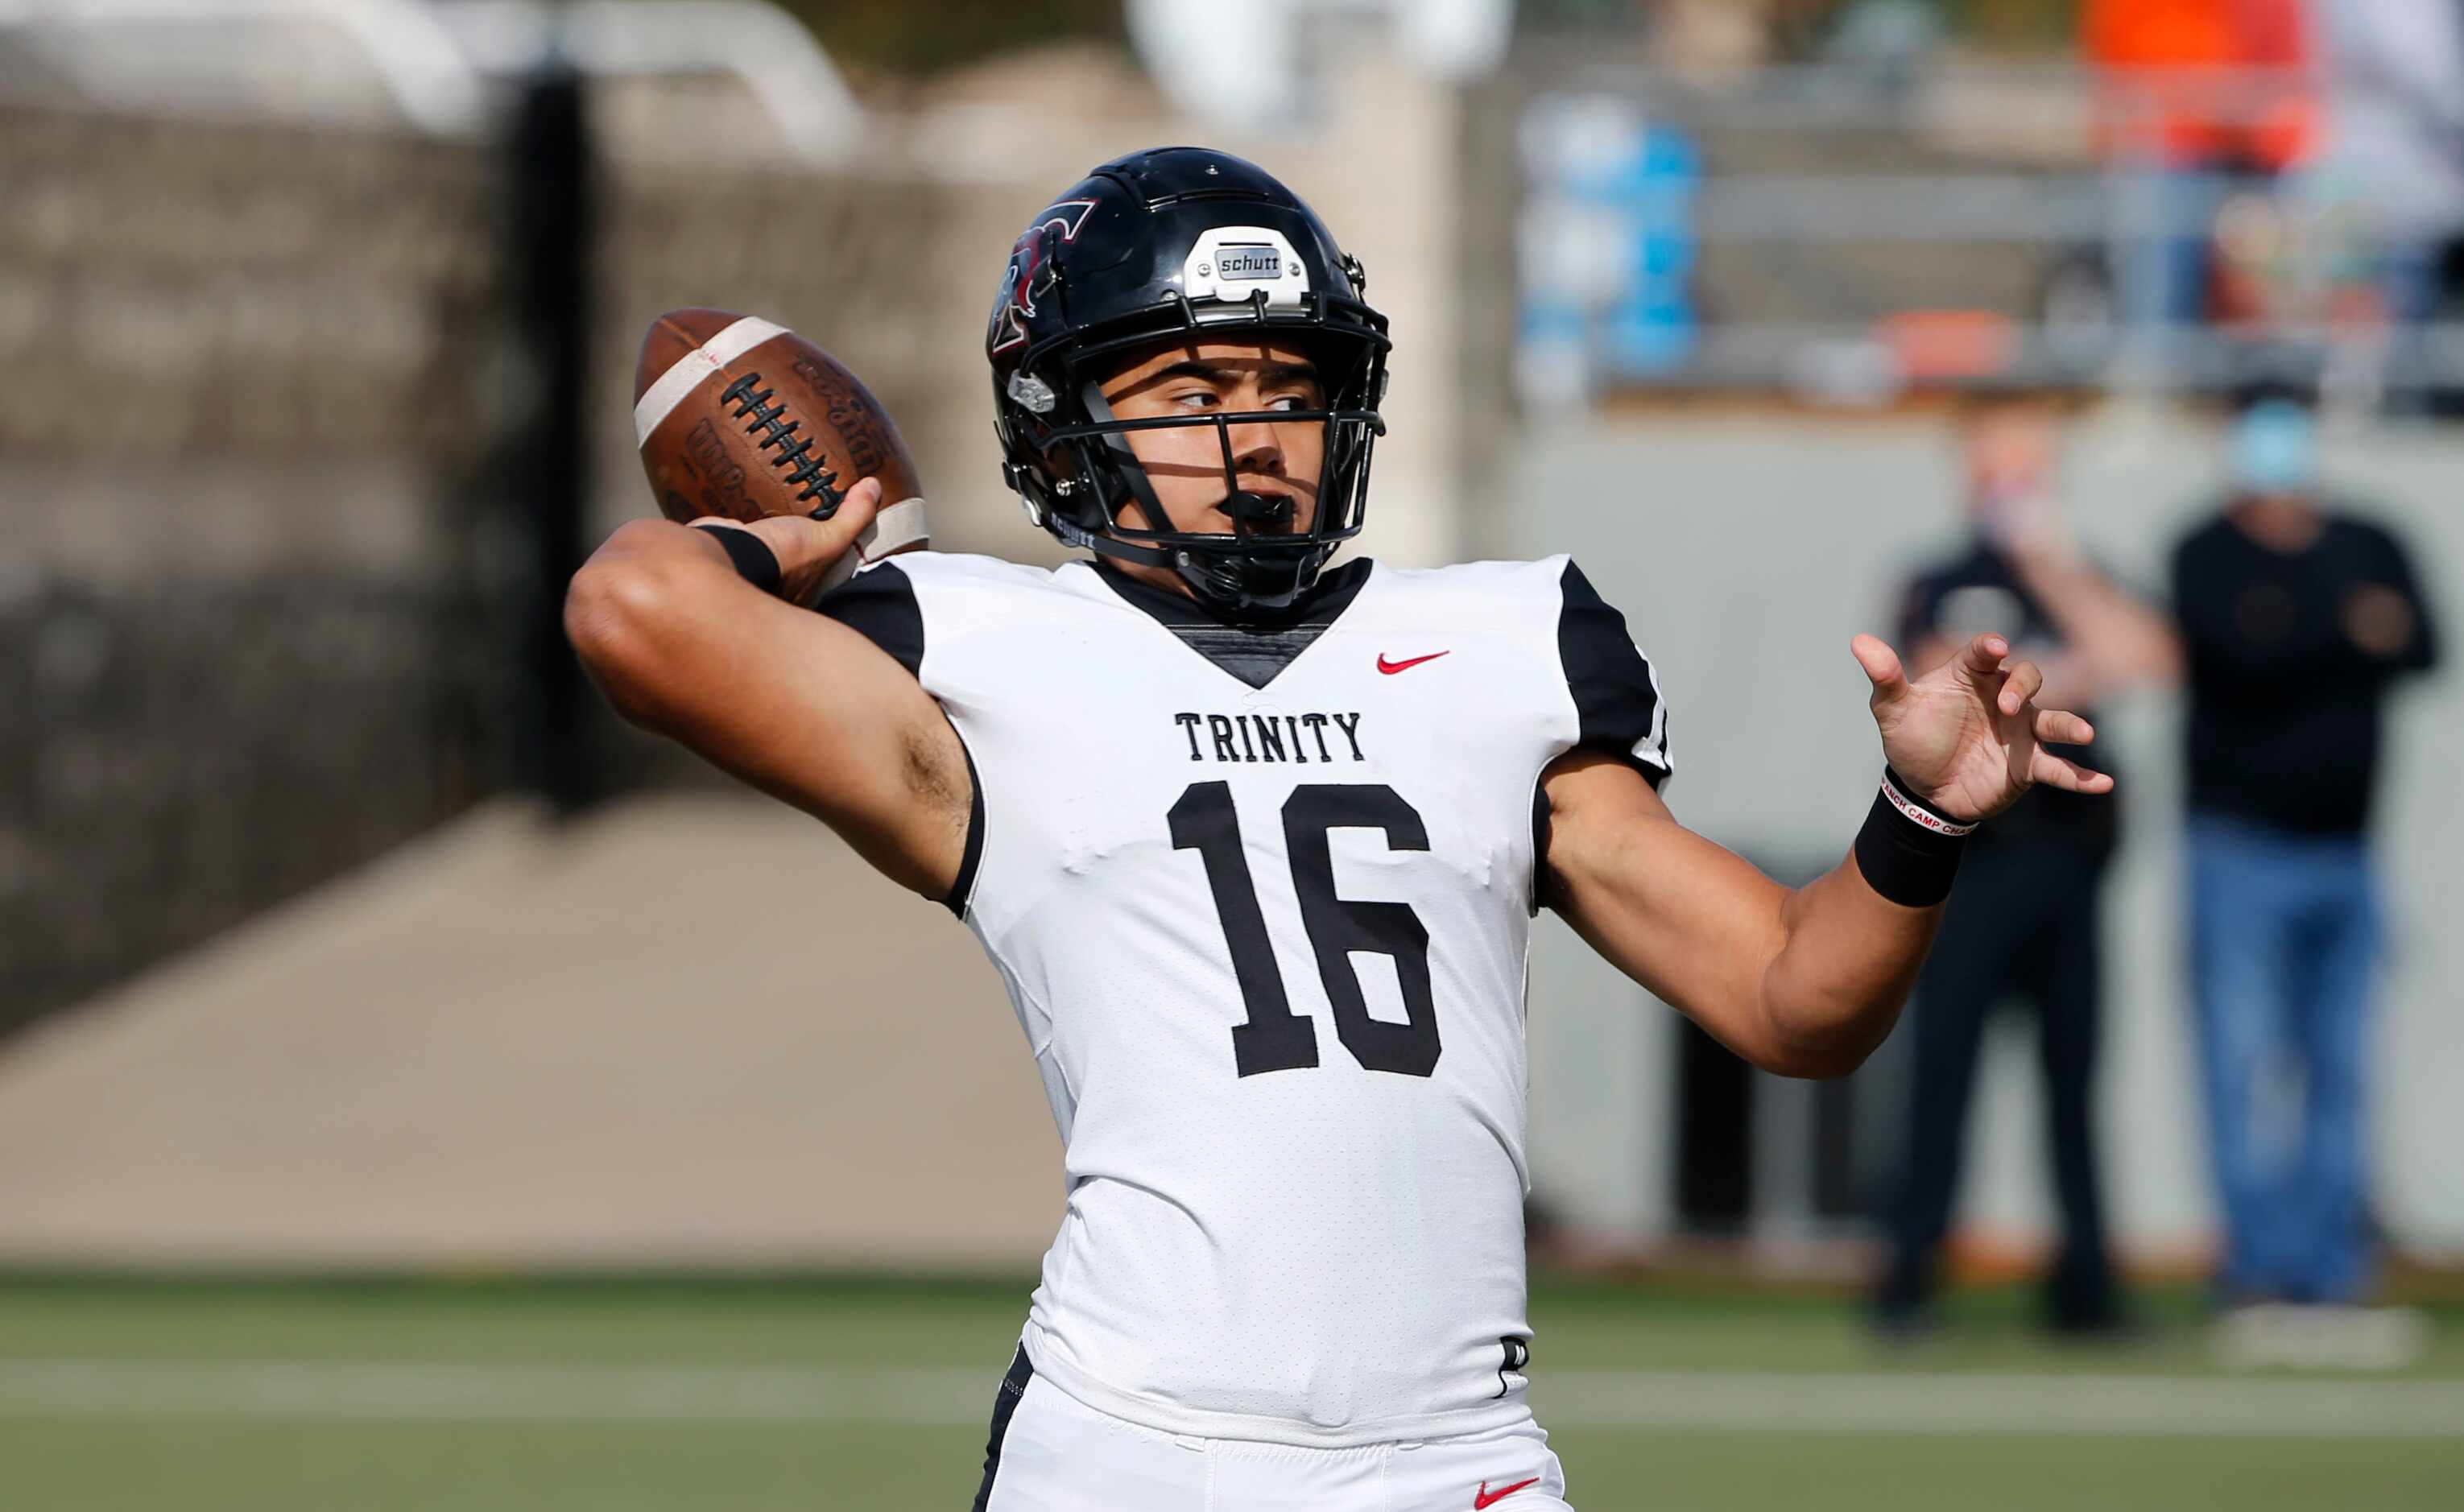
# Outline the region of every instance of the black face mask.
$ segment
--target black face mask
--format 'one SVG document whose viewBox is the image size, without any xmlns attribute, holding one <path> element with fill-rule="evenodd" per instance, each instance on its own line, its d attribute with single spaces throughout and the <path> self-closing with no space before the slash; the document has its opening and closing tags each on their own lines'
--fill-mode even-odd
<svg viewBox="0 0 2464 1512">
<path fill-rule="evenodd" d="M 1087 381 L 1079 390 L 1088 421 L 1056 428 L 1054 439 L 1069 443 L 1079 461 L 1081 487 L 1091 485 L 1101 524 L 1083 514 L 1062 530 L 1063 537 L 1115 559 L 1173 568 L 1200 599 L 1230 618 L 1274 614 L 1307 592 L 1340 543 L 1357 533 L 1365 503 L 1366 453 L 1383 423 L 1374 412 L 1332 407 L 1118 419 L 1095 383 Z M 1226 492 L 1219 507 L 1232 524 L 1229 532 L 1182 531 L 1159 500 L 1128 438 L 1131 431 L 1199 427 L 1214 431 Z M 1231 442 L 1232 426 L 1261 423 L 1282 426 L 1317 425 L 1321 432 L 1322 477 L 1335 480 L 1340 497 L 1323 497 L 1310 532 L 1294 532 L 1297 505 L 1289 495 L 1241 489 L 1241 467 Z M 1121 524 L 1122 510 L 1133 503 L 1143 519 L 1162 522 L 1162 528 L 1137 529 Z"/>
</svg>

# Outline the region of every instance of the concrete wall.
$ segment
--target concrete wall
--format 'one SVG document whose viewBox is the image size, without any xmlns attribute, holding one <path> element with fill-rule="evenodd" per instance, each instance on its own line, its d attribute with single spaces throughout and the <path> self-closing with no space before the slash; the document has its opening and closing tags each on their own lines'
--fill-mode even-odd
<svg viewBox="0 0 2464 1512">
<path fill-rule="evenodd" d="M 1505 510 L 1516 553 L 1573 550 L 1659 666 L 1672 708 L 1673 807 L 1687 823 L 1769 866 L 1826 863 L 1842 853 L 1869 800 L 1879 751 L 1846 640 L 1859 629 L 1887 630 L 1898 574 L 1954 538 L 1955 461 L 1947 422 L 1920 417 L 1835 418 L 1738 409 L 1666 412 L 1523 437 Z M 2464 437 L 2429 428 L 2377 427 L 2330 438 L 2330 475 L 2406 533 L 2450 628 L 2448 669 L 2397 700 L 2380 828 L 2394 930 L 2376 1048 L 2378 1200 L 2392 1236 L 2412 1248 L 2464 1252 L 2464 1114 L 2453 1095 L 2464 1069 L 2464 941 L 2448 924 L 2464 893 L 2464 810 L 2453 801 L 2451 764 L 2464 719 L 2464 684 L 2451 647 L 2464 599 L 2464 515 L 2453 508 Z M 2182 959 L 2176 699 L 2148 695 L 2104 711 L 2129 822 L 2108 894 L 2109 1017 L 2101 1103 L 2110 1197 L 2121 1242 L 2142 1257 L 2195 1251 L 2213 1225 L 2187 1029 Z M 1672 1040 L 1661 1009 L 1553 929 L 1535 951 L 1532 996 L 1536 1179 L 1580 1218 L 1632 1238 L 1655 1233 L 1667 1219 Z M 2084 541 L 2132 582 L 2161 591 L 2169 545 L 2217 484 L 2221 439 L 2213 423 L 2167 412 L 2115 407 L 2077 426 L 2065 459 L 2064 493 Z M 1962 1210 L 1969 1221 L 2016 1238 L 2048 1228 L 2032 1044 L 2016 1020 L 1991 1042 Z"/>
</svg>

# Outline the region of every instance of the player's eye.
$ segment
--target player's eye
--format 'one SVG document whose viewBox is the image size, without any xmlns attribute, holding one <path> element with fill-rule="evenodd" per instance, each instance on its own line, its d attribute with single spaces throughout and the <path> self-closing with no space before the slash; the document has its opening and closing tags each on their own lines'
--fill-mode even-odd
<svg viewBox="0 0 2464 1512">
<path fill-rule="evenodd" d="M 1200 408 L 1212 405 L 1219 402 L 1219 396 L 1209 389 L 1199 389 L 1175 396 L 1174 403 L 1187 408 Z"/>
</svg>

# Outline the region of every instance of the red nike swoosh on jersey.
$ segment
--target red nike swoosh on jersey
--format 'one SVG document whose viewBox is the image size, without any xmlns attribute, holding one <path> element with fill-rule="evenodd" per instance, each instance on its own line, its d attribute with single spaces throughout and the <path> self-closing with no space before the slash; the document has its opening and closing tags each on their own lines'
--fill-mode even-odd
<svg viewBox="0 0 2464 1512">
<path fill-rule="evenodd" d="M 1438 652 L 1392 663 L 1381 652 L 1376 661 L 1377 669 L 1382 673 L 1392 675 L 1451 653 L 1451 652 L 1443 650 Z"/>
<path fill-rule="evenodd" d="M 1505 1498 L 1520 1490 L 1538 1483 L 1538 1477 L 1500 1488 L 1494 1493 L 1487 1491 L 1487 1483 L 1484 1480 L 1473 1503 L 1474 1512 L 1480 1512 Z"/>
</svg>

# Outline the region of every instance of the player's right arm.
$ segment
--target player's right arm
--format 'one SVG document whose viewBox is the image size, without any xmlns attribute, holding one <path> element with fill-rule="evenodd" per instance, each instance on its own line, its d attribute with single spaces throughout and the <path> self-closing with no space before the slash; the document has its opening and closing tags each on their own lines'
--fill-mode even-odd
<svg viewBox="0 0 2464 1512">
<path fill-rule="evenodd" d="M 935 899 L 946 899 L 960 873 L 973 794 L 963 747 L 946 717 L 907 668 L 854 629 L 765 593 L 741 578 L 707 529 L 639 519 L 622 526 L 586 562 L 568 587 L 564 628 L 586 669 L 626 720 L 681 743 L 734 776 L 821 819 L 891 880 Z M 879 484 L 860 482 L 828 522 L 779 515 L 745 526 L 771 547 L 786 578 L 841 557 L 879 504 Z"/>
</svg>

